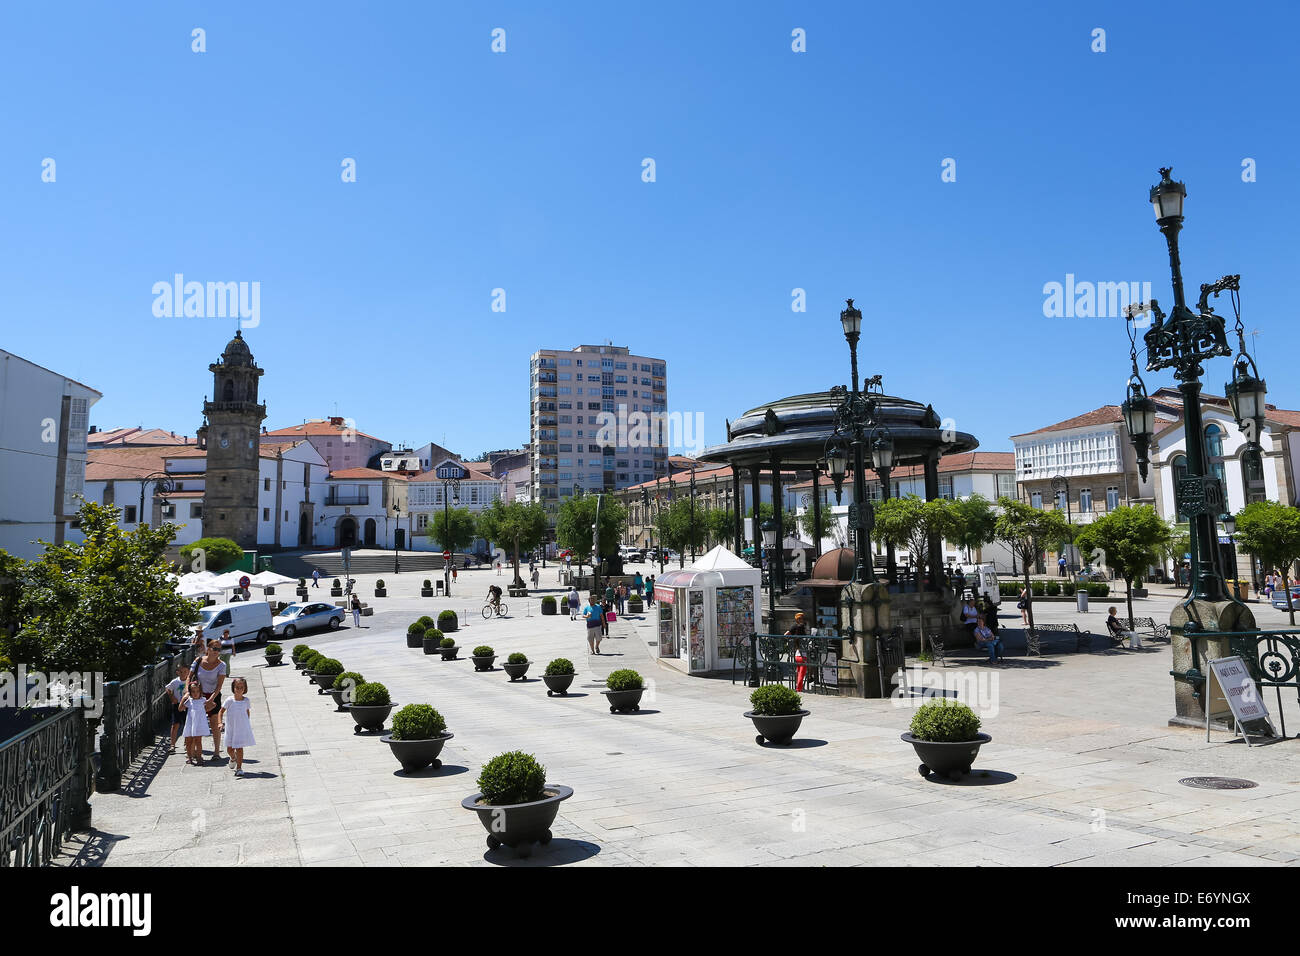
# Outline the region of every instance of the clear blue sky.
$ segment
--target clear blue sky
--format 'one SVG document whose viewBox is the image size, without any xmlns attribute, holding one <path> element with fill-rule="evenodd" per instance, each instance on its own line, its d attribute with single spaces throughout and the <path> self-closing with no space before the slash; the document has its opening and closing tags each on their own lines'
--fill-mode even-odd
<svg viewBox="0 0 1300 956">
<path fill-rule="evenodd" d="M 709 443 L 723 440 L 723 419 L 776 397 L 846 382 L 849 368 L 837 316 L 847 295 L 866 312 L 863 370 L 883 373 L 888 392 L 926 401 L 993 450 L 1010 448 L 1007 437 L 1122 398 L 1128 357 L 1122 319 L 1043 317 L 1044 282 L 1149 280 L 1162 305 L 1171 305 L 1166 254 L 1145 194 L 1165 164 L 1189 187 L 1182 256 L 1189 287 L 1240 271 L 1246 327 L 1259 329 L 1260 365 L 1276 404 L 1300 408 L 1296 386 L 1297 156 L 1294 4 L 1251 4 L 1236 12 L 1208 3 L 805 4 L 801 3 L 103 3 L 6 4 L 0 12 L 1 346 L 101 389 L 94 424 L 160 426 L 192 435 L 212 383 L 207 369 L 235 327 L 229 319 L 154 318 L 152 285 L 182 271 L 189 280 L 261 282 L 261 325 L 245 333 L 261 366 L 271 428 L 337 412 L 392 442 L 441 441 L 466 455 L 527 440 L 527 359 L 534 349 L 608 340 L 668 359 L 670 409 L 704 413 Z M 356 158 L 358 183 L 340 182 L 342 158 Z M 1208 389 L 1220 392 L 1228 361 L 1210 367 Z M 794 287 L 807 289 L 807 313 L 790 312 Z M 192 28 L 206 29 L 207 53 L 191 53 Z M 656 159 L 657 183 L 641 182 L 642 158 Z M 490 52 L 494 27 L 506 29 L 507 53 Z M 493 288 L 506 289 L 508 312 L 490 311 Z M 791 52 L 793 28 L 807 30 L 807 53 Z M 1257 160 L 1258 182 L 1241 182 L 1244 157 Z M 957 160 L 957 182 L 940 182 L 944 158 Z M 41 183 L 43 158 L 57 161 L 57 182 Z M 1107 53 L 1091 52 L 1093 28 L 1105 28 Z"/>
</svg>

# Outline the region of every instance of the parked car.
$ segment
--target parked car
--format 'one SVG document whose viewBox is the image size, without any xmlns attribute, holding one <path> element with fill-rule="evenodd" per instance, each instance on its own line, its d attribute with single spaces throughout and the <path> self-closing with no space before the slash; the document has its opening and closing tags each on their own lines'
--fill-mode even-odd
<svg viewBox="0 0 1300 956">
<path fill-rule="evenodd" d="M 324 603 L 298 603 L 287 606 L 282 613 L 274 618 L 274 636 L 292 639 L 298 632 L 322 628 L 337 629 L 343 623 L 345 611 L 342 607 Z"/>
<path fill-rule="evenodd" d="M 271 640 L 273 625 L 270 604 L 261 601 L 253 602 L 240 602 L 210 605 L 202 609 L 200 620 L 196 626 L 203 628 L 205 637 L 221 639 L 227 646 L 250 642 L 266 643 Z M 222 639 L 225 630 L 230 632 L 229 640 Z"/>
<path fill-rule="evenodd" d="M 624 552 L 623 556 L 625 563 L 642 563 L 646 560 L 646 556 L 643 551 L 634 549 Z"/>
<path fill-rule="evenodd" d="M 1271 603 L 1273 607 L 1285 610 L 1287 609 L 1287 598 L 1286 589 L 1279 588 L 1274 590 L 1271 596 Z M 1293 586 L 1290 588 L 1291 594 L 1291 603 L 1293 608 L 1300 610 L 1300 586 Z"/>
</svg>

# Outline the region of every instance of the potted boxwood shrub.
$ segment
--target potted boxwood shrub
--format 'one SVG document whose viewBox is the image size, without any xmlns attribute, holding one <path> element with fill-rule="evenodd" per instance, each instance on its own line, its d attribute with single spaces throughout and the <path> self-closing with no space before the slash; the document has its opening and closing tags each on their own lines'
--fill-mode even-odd
<svg viewBox="0 0 1300 956">
<path fill-rule="evenodd" d="M 627 603 L 627 609 L 629 614 L 640 614 L 644 612 L 644 605 L 641 596 L 634 593 L 628 596 Z"/>
<path fill-rule="evenodd" d="M 271 643 L 266 646 L 264 653 L 264 657 L 268 666 L 276 666 L 280 665 L 282 661 L 283 653 L 281 645 L 276 643 Z"/>
<path fill-rule="evenodd" d="M 302 577 L 299 577 L 297 586 L 296 593 L 300 598 L 308 598 L 308 593 L 306 579 Z"/>
<path fill-rule="evenodd" d="M 437 624 L 438 629 L 446 633 L 454 633 L 458 628 L 458 618 L 455 612 L 451 610 L 444 610 L 438 615 Z"/>
<path fill-rule="evenodd" d="M 416 621 L 425 628 L 436 627 L 437 623 L 434 618 L 428 615 L 423 615 Z"/>
<path fill-rule="evenodd" d="M 443 635 L 441 631 L 434 627 L 429 627 L 424 632 L 422 640 L 422 648 L 425 655 L 432 655 L 440 652 Z"/>
<path fill-rule="evenodd" d="M 341 597 L 343 592 L 342 589 L 341 579 L 335 578 L 332 583 L 330 591 L 330 595 L 333 597 Z"/>
<path fill-rule="evenodd" d="M 323 693 L 334 685 L 335 678 L 345 670 L 342 663 L 336 659 L 323 657 L 318 660 L 314 669 L 313 679 L 320 689 L 318 693 Z"/>
<path fill-rule="evenodd" d="M 432 706 L 425 704 L 408 704 L 392 716 L 391 733 L 380 737 L 388 745 L 402 766 L 404 773 L 411 774 L 432 765 L 435 769 L 441 767 L 439 756 L 447 740 L 453 739 L 454 735 L 447 732 L 444 718 Z"/>
<path fill-rule="evenodd" d="M 512 847 L 521 858 L 530 855 L 534 844 L 548 844 L 552 837 L 550 827 L 558 813 L 559 803 L 573 795 L 572 787 L 546 783 L 546 770 L 532 755 L 514 751 L 498 755 L 484 764 L 477 781 L 480 791 L 462 799 L 462 807 L 475 812 L 488 834 L 486 843 L 491 850 L 503 845 Z"/>
<path fill-rule="evenodd" d="M 560 613 L 568 613 L 569 609 L 568 595 L 564 595 L 560 598 L 559 607 Z"/>
<path fill-rule="evenodd" d="M 551 696 L 558 693 L 562 696 L 567 696 L 567 691 L 575 676 L 574 665 L 569 659 L 558 658 L 551 661 L 544 670 L 543 679 L 548 689 L 546 695 Z"/>
<path fill-rule="evenodd" d="M 432 583 L 430 579 L 424 579 L 422 583 L 421 592 L 420 591 L 422 597 L 433 597 L 434 595 Z M 407 705 L 410 706 L 417 706 L 415 705 Z"/>
<path fill-rule="evenodd" d="M 406 637 L 408 648 L 420 648 L 427 627 L 420 621 L 416 621 L 409 625 Z"/>
<path fill-rule="evenodd" d="M 481 645 L 474 648 L 471 657 L 474 667 L 476 671 L 491 671 L 495 657 L 494 649 L 486 645 Z"/>
<path fill-rule="evenodd" d="M 298 644 L 293 649 L 291 653 L 291 658 L 296 669 L 303 670 L 305 666 L 305 657 L 311 648 L 304 644 Z"/>
<path fill-rule="evenodd" d="M 525 654 L 518 652 L 514 652 L 509 655 L 506 662 L 502 666 L 508 675 L 511 682 L 515 681 L 523 677 L 527 670 L 530 663 Z"/>
<path fill-rule="evenodd" d="M 386 597 L 386 591 L 384 579 L 378 579 L 375 584 L 374 593 L 375 597 Z"/>
<path fill-rule="evenodd" d="M 918 772 L 924 777 L 933 772 L 955 781 L 970 771 L 981 746 L 991 740 L 990 735 L 979 732 L 980 718 L 968 705 L 945 698 L 937 698 L 919 707 L 913 716 L 909 731 L 900 735 L 903 740 L 912 744 L 921 762 Z"/>
<path fill-rule="evenodd" d="M 359 734 L 362 730 L 375 731 L 382 731 L 384 723 L 395 705 L 390 699 L 389 691 L 381 682 L 362 683 L 353 691 L 353 702 L 348 706 L 356 726 L 353 732 Z"/>
<path fill-rule="evenodd" d="M 541 613 L 548 616 L 557 614 L 557 603 L 554 596 L 548 595 L 541 598 Z"/>
<path fill-rule="evenodd" d="M 443 637 L 439 643 L 439 647 L 443 661 L 447 661 L 456 659 L 458 648 L 453 638 L 449 637 Z"/>
<path fill-rule="evenodd" d="M 310 681 L 315 672 L 315 666 L 320 660 L 324 659 L 324 655 L 315 650 L 310 650 L 303 656 L 304 668 L 302 672 Z"/>
<path fill-rule="evenodd" d="M 755 741 L 761 745 L 765 739 L 777 744 L 788 745 L 799 728 L 803 719 L 810 713 L 801 708 L 801 696 L 785 684 L 771 684 L 758 687 L 750 696 L 752 709 L 743 715 L 750 718 L 759 732 Z"/>
<path fill-rule="evenodd" d="M 610 673 L 606 680 L 607 689 L 601 692 L 607 697 L 611 712 L 625 713 L 629 711 L 639 711 L 639 705 L 644 689 L 643 677 L 633 669 L 619 669 Z"/>
<path fill-rule="evenodd" d="M 333 698 L 337 710 L 342 711 L 346 710 L 347 705 L 352 702 L 356 688 L 365 683 L 364 677 L 359 673 L 345 671 L 336 676 L 333 685 L 325 692 Z"/>
</svg>

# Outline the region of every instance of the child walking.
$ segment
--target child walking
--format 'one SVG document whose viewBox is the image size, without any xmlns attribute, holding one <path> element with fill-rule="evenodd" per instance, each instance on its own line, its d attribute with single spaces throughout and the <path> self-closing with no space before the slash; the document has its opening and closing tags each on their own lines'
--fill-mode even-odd
<svg viewBox="0 0 1300 956">
<path fill-rule="evenodd" d="M 247 689 L 247 680 L 242 677 L 235 677 L 232 683 L 232 697 L 222 704 L 222 728 L 226 734 L 227 752 L 234 763 L 234 776 L 243 777 L 242 765 L 245 747 L 255 746 L 256 742 L 251 727 L 251 701 L 246 697 Z"/>
<path fill-rule="evenodd" d="M 210 702 L 204 698 L 199 681 L 191 681 L 189 685 L 189 694 L 179 705 L 178 709 L 186 712 L 184 732 L 187 757 L 187 763 L 198 766 L 202 765 L 203 737 L 210 735 L 210 726 L 207 712 Z"/>
<path fill-rule="evenodd" d="M 176 671 L 177 676 L 167 684 L 166 689 L 176 707 L 173 709 L 170 737 L 169 754 L 174 754 L 176 750 L 176 743 L 185 722 L 185 714 L 183 704 L 186 694 L 186 688 L 189 682 L 190 668 L 188 664 L 179 664 Z"/>
</svg>

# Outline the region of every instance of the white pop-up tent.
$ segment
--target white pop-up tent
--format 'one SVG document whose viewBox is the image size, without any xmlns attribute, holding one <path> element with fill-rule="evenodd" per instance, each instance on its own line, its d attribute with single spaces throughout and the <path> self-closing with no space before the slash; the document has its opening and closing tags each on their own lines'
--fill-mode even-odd
<svg viewBox="0 0 1300 956">
<path fill-rule="evenodd" d="M 658 610 L 659 657 L 690 674 L 730 669 L 737 645 L 747 640 L 756 627 L 756 611 L 760 606 L 761 572 L 720 544 L 686 568 L 661 574 L 655 581 L 655 599 Z"/>
</svg>

